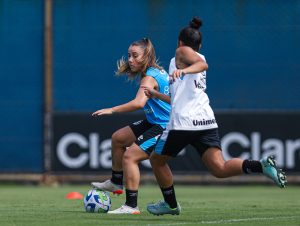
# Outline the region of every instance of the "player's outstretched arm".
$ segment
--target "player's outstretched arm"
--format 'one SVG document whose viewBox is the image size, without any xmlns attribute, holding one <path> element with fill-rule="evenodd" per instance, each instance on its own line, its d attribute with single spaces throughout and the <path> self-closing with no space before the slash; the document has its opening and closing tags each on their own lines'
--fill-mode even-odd
<svg viewBox="0 0 300 226">
<path fill-rule="evenodd" d="M 98 110 L 91 114 L 94 116 L 109 115 L 115 113 L 119 113 L 132 112 L 140 109 L 144 107 L 146 103 L 149 98 L 145 95 L 144 90 L 144 89 L 140 87 L 143 86 L 155 87 L 156 82 L 152 77 L 146 76 L 141 80 L 141 84 L 139 89 L 134 99 L 124 104 L 112 107 L 113 108 L 107 108 Z"/>
</svg>

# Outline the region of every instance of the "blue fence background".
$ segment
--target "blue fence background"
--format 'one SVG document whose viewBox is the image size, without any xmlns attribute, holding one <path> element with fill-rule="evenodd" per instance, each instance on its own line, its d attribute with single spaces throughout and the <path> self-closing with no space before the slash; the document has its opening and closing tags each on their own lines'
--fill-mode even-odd
<svg viewBox="0 0 300 226">
<path fill-rule="evenodd" d="M 212 106 L 216 110 L 258 111 L 262 110 L 279 111 L 300 111 L 299 77 L 300 65 L 300 0 L 284 1 L 277 0 L 253 1 L 234 0 L 222 1 L 215 0 L 209 1 L 152 0 L 142 1 L 137 0 L 119 1 L 77 0 L 54 0 L 53 5 L 53 82 L 54 112 L 91 112 L 100 108 L 113 106 L 127 101 L 134 97 L 137 86 L 129 83 L 122 78 L 115 78 L 116 61 L 121 57 L 127 55 L 127 49 L 131 42 L 144 37 L 149 37 L 154 44 L 161 65 L 167 69 L 169 61 L 174 54 L 176 46 L 178 33 L 182 27 L 187 25 L 192 16 L 197 15 L 203 19 L 203 45 L 201 52 L 205 55 L 209 65 L 207 76 L 208 90 Z M 43 167 L 43 44 L 43 32 L 44 2 L 40 0 L 0 0 L 0 144 L 0 172 L 43 172 Z"/>
<path fill-rule="evenodd" d="M 118 104 L 128 100 L 134 96 L 136 90 L 113 76 L 117 60 L 122 56 L 126 56 L 128 47 L 131 42 L 146 36 L 151 38 L 156 48 L 157 54 L 163 66 L 167 69 L 170 58 L 174 55 L 178 33 L 182 27 L 187 25 L 193 15 L 199 15 L 203 20 L 203 47 L 201 51 L 206 57 L 209 65 L 208 78 L 208 92 L 214 109 L 263 109 L 274 110 L 283 109 L 294 110 L 300 108 L 300 93 L 298 89 L 300 82 L 298 78 L 300 66 L 300 1 L 160 1 L 114 1 L 107 3 L 98 1 L 54 1 L 54 25 L 55 77 L 54 81 L 55 109 L 59 111 L 86 111 Z"/>
<path fill-rule="evenodd" d="M 42 126 L 43 118 L 43 1 L 18 1 L 0 0 L 0 110 L 0 172 L 19 171 L 25 172 L 40 171 L 43 169 L 43 124 Z"/>
</svg>

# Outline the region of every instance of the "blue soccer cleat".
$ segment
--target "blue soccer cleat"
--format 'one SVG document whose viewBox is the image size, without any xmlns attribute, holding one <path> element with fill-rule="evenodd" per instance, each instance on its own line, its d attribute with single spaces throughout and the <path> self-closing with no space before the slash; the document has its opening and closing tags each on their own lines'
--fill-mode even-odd
<svg viewBox="0 0 300 226">
<path fill-rule="evenodd" d="M 285 173 L 281 170 L 282 169 L 277 168 L 276 163 L 274 156 L 267 156 L 269 157 L 260 160 L 262 166 L 263 174 L 274 181 L 280 188 L 284 188 L 285 187 L 287 182 Z"/>
<path fill-rule="evenodd" d="M 168 214 L 175 215 L 179 215 L 181 211 L 181 208 L 178 202 L 176 208 L 170 208 L 169 204 L 162 200 L 157 203 L 152 203 L 147 205 L 147 211 L 154 215 L 161 215 Z"/>
</svg>

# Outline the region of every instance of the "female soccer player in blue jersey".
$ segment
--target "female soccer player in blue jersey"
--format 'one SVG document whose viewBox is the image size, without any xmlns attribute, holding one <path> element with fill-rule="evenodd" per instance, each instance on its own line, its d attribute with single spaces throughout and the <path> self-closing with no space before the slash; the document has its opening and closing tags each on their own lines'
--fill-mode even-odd
<svg viewBox="0 0 300 226">
<path fill-rule="evenodd" d="M 189 144 L 195 147 L 205 165 L 216 178 L 225 178 L 238 175 L 252 173 L 262 173 L 273 180 L 279 187 L 284 187 L 286 182 L 286 178 L 283 172 L 277 168 L 274 160 L 271 156 L 260 161 L 250 160 L 245 160 L 236 158 L 225 161 L 222 154 L 220 141 L 218 133 L 218 126 L 213 112 L 209 104 L 209 99 L 206 93 L 206 72 L 188 74 L 184 68 L 190 65 L 193 55 L 182 54 L 183 49 L 189 47 L 204 60 L 204 56 L 198 53 L 201 43 L 201 34 L 199 29 L 203 22 L 198 18 L 193 18 L 188 27 L 183 28 L 179 34 L 178 43 L 179 47 L 176 51 L 176 56 L 170 61 L 169 74 L 174 74 L 181 77 L 177 79 L 170 84 L 170 89 L 171 101 L 169 96 L 164 95 L 148 87 L 144 87 L 146 96 L 158 98 L 171 103 L 172 108 L 169 122 L 166 129 L 151 155 L 150 160 L 155 176 L 163 194 L 164 200 L 147 206 L 147 210 L 151 213 L 156 215 L 171 214 L 180 214 L 181 208 L 176 199 L 172 173 L 168 169 L 167 161 L 176 156 L 183 148 Z"/>
<path fill-rule="evenodd" d="M 169 120 L 170 104 L 155 98 L 148 98 L 145 94 L 143 88 L 139 88 L 135 98 L 129 102 L 121 105 L 110 108 L 98 110 L 91 115 L 98 116 L 107 115 L 115 113 L 130 112 L 143 108 L 146 116 L 145 120 L 135 122 L 130 125 L 120 129 L 112 135 L 112 178 L 104 182 L 92 182 L 93 186 L 102 190 L 114 192 L 122 192 L 123 186 L 123 169 L 126 183 L 126 203 L 119 208 L 107 213 L 116 214 L 139 214 L 140 212 L 137 203 L 138 190 L 140 178 L 140 174 L 138 164 L 142 161 L 148 159 L 153 149 L 166 126 Z M 134 42 L 129 46 L 128 53 L 128 62 L 122 58 L 118 63 L 117 75 L 127 75 L 129 79 L 138 79 L 141 87 L 146 86 L 165 94 L 169 96 L 169 75 L 157 63 L 154 47 L 149 39 L 145 38 Z M 207 64 L 199 58 L 197 67 L 198 71 L 207 69 Z M 195 68 L 192 67 L 190 73 L 195 72 Z M 167 166 L 165 170 L 170 170 Z"/>
</svg>

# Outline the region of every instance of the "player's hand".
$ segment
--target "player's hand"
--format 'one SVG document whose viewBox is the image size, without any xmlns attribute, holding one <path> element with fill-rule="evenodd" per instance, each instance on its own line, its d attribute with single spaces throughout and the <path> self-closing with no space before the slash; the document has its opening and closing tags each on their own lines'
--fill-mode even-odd
<svg viewBox="0 0 300 226">
<path fill-rule="evenodd" d="M 149 98 L 155 98 L 155 95 L 157 91 L 154 89 L 149 87 L 143 86 L 140 87 L 143 88 L 145 95 Z"/>
<path fill-rule="evenodd" d="M 172 80 L 173 81 L 174 81 L 182 76 L 184 76 L 185 75 L 184 70 L 180 69 L 178 69 L 174 71 L 172 75 L 170 75 L 170 76 Z"/>
<path fill-rule="evenodd" d="M 92 113 L 92 116 L 96 116 L 94 117 L 104 115 L 109 115 L 113 114 L 113 112 L 112 108 L 109 108 L 105 109 L 97 110 L 96 112 Z"/>
</svg>

